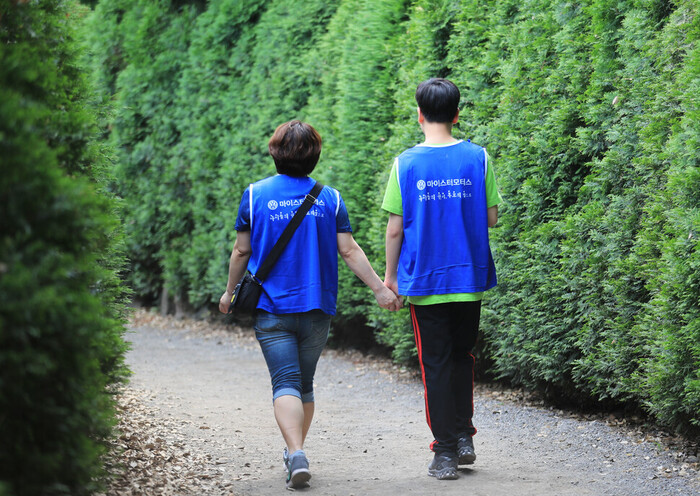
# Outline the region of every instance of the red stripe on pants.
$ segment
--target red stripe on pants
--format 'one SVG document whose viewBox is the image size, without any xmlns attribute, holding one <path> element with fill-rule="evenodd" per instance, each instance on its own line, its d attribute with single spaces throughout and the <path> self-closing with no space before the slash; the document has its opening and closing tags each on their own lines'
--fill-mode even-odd
<svg viewBox="0 0 700 496">
<path fill-rule="evenodd" d="M 414 306 L 410 304 L 410 308 L 415 340 L 421 371 L 422 380 L 424 387 L 424 394 L 426 417 L 427 422 L 429 427 L 432 429 L 428 400 L 427 385 L 425 379 L 425 373 L 422 355 L 422 348 L 419 325 L 415 313 Z M 431 448 L 432 450 L 432 443 Z"/>
</svg>

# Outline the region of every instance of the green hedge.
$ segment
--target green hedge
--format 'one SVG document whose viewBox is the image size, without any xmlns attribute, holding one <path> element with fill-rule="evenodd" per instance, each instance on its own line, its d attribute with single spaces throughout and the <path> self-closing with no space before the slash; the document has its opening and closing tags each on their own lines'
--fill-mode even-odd
<svg viewBox="0 0 700 496">
<path fill-rule="evenodd" d="M 461 119 L 454 132 L 489 149 L 504 199 L 492 240 L 501 284 L 485 299 L 480 359 L 492 377 L 542 390 L 567 401 L 646 408 L 660 422 L 685 431 L 699 428 L 700 346 L 698 342 L 698 28 L 700 7 L 693 1 L 424 0 L 345 0 L 317 2 L 215 0 L 208 2 L 121 0 L 98 2 L 94 19 L 93 59 L 104 101 L 115 102 L 114 119 L 104 125 L 111 142 L 120 150 L 118 189 L 126 202 L 133 284 L 139 294 L 153 299 L 165 286 L 173 297 L 200 307 L 215 304 L 222 290 L 237 205 L 245 185 L 275 171 L 266 151 L 267 138 L 278 123 L 298 116 L 320 130 L 325 145 L 316 176 L 343 192 L 357 238 L 380 274 L 383 270 L 383 232 L 387 216 L 379 207 L 393 156 L 422 139 L 415 118 L 414 87 L 427 76 L 449 76 L 463 89 Z M 396 360 L 411 360 L 414 353 L 407 313 L 389 314 L 374 308 L 371 294 L 346 269 L 341 270 L 339 313 L 333 323 L 336 336 L 355 334 L 360 326 L 374 328 L 376 341 L 392 348 Z"/>
<path fill-rule="evenodd" d="M 46 1 L 39 3 L 4 3 L 0 10 L 0 182 L 0 442 L 0 493 L 10 495 L 91 494 L 100 484 L 105 437 L 109 436 L 114 422 L 114 403 L 106 388 L 124 379 L 126 372 L 123 363 L 124 292 L 117 275 L 123 264 L 115 202 L 106 191 L 107 167 L 104 149 L 94 143 L 98 130 L 90 103 L 90 89 L 78 63 L 80 53 L 75 31 L 86 11 L 73 2 Z"/>
</svg>

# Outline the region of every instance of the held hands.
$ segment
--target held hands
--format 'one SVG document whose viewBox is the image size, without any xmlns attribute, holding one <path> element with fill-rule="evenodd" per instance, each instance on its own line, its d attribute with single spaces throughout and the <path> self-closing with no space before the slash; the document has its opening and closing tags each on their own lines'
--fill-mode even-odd
<svg viewBox="0 0 700 496">
<path fill-rule="evenodd" d="M 396 311 L 400 310 L 403 304 L 403 297 L 398 295 L 398 286 L 392 287 L 385 282 L 375 293 L 375 297 L 380 307 L 392 311 Z"/>
<path fill-rule="evenodd" d="M 397 311 L 402 307 L 396 295 L 390 289 L 383 285 L 374 293 L 377 302 L 380 307 L 392 311 Z"/>
</svg>

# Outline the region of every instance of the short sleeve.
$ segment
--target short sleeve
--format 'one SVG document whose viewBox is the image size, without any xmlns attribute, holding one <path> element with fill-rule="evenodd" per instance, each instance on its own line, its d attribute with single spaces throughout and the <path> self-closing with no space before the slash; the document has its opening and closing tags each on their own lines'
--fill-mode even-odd
<svg viewBox="0 0 700 496">
<path fill-rule="evenodd" d="M 487 208 L 497 205 L 503 201 L 499 191 L 495 175 L 494 169 L 487 151 L 486 154 L 486 159 L 487 167 L 485 180 L 487 204 Z"/>
<path fill-rule="evenodd" d="M 341 195 L 336 192 L 338 201 L 338 207 L 336 211 L 336 232 L 339 233 L 348 232 L 352 232 L 352 230 L 347 209 Z"/>
<path fill-rule="evenodd" d="M 392 166 L 383 201 L 382 205 L 382 209 L 391 213 L 398 215 L 403 215 L 403 210 L 401 193 L 397 176 L 398 157 L 394 162 Z"/>
<path fill-rule="evenodd" d="M 239 207 L 236 221 L 235 226 L 235 231 L 251 231 L 250 216 L 250 187 L 247 187 L 242 197 Z"/>
</svg>

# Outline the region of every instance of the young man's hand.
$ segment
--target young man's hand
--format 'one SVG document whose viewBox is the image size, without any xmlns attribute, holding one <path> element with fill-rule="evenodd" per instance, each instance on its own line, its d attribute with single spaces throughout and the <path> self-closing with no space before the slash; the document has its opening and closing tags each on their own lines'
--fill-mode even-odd
<svg viewBox="0 0 700 496">
<path fill-rule="evenodd" d="M 391 280 L 387 278 L 385 278 L 384 285 L 386 287 L 392 291 L 396 296 L 398 300 L 399 304 L 399 308 L 403 306 L 403 296 L 399 295 L 398 288 L 398 284 L 396 280 Z"/>
</svg>

